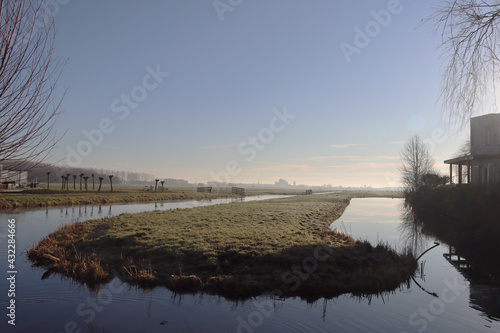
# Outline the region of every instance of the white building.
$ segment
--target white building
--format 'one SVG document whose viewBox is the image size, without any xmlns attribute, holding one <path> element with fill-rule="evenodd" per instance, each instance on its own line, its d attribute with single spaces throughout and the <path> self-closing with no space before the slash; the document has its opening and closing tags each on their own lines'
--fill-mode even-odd
<svg viewBox="0 0 500 333">
<path fill-rule="evenodd" d="M 470 122 L 471 140 L 471 154 L 454 158 L 443 162 L 450 165 L 450 179 L 453 179 L 453 165 L 458 165 L 458 184 L 464 183 L 463 174 L 463 168 L 467 168 L 465 174 L 468 183 L 478 184 L 481 183 L 500 182 L 500 113 L 494 113 L 471 118 Z"/>
</svg>

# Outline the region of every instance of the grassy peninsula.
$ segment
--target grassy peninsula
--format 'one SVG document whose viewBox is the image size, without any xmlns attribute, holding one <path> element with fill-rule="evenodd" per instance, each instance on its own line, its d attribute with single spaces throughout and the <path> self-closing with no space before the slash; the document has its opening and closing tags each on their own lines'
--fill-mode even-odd
<svg viewBox="0 0 500 333">
<path fill-rule="evenodd" d="M 413 256 L 408 253 L 397 253 L 383 245 L 374 247 L 368 243 L 355 240 L 349 236 L 329 229 L 331 222 L 340 217 L 353 194 L 335 194 L 313 195 L 263 201 L 237 203 L 195 208 L 122 215 L 64 226 L 43 239 L 29 250 L 28 257 L 36 265 L 48 267 L 49 272 L 60 272 L 90 286 L 105 282 L 114 276 L 145 287 L 163 285 L 177 292 L 191 292 L 202 291 L 215 293 L 231 298 L 245 298 L 273 291 L 282 296 L 300 296 L 310 299 L 335 296 L 344 293 L 375 293 L 394 289 L 409 278 L 416 268 Z"/>
</svg>

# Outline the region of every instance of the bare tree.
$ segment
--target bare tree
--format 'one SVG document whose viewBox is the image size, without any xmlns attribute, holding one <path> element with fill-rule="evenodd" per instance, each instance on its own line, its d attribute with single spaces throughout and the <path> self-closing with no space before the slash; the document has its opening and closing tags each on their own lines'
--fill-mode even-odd
<svg viewBox="0 0 500 333">
<path fill-rule="evenodd" d="M 401 165 L 400 165 L 399 169 L 401 173 L 401 181 L 408 191 L 415 191 L 423 184 L 422 180 L 422 176 L 426 174 L 433 173 L 433 160 L 427 147 L 423 142 L 418 135 L 412 136 L 403 148 L 400 154 Z"/>
<path fill-rule="evenodd" d="M 10 1 L 0 0 L 0 142 L 0 161 L 11 160 L 17 160 L 17 166 L 39 162 L 47 156 L 58 140 L 53 129 L 54 123 L 60 111 L 62 98 L 57 104 L 53 100 L 53 95 L 61 67 L 53 58 L 55 29 L 53 19 L 47 19 L 48 15 L 44 15 L 45 6 L 43 1 L 28 0 Z"/>
<path fill-rule="evenodd" d="M 99 185 L 98 192 L 100 192 L 102 184 L 102 182 L 104 178 L 105 177 L 99 177 Z"/>
<path fill-rule="evenodd" d="M 441 91 L 441 97 L 444 103 L 446 112 L 450 118 L 454 118 L 459 125 L 463 126 L 473 114 L 477 112 L 482 103 L 495 91 L 495 83 L 498 78 L 498 71 L 499 59 L 498 55 L 499 41 L 499 29 L 498 24 L 500 17 L 500 2 L 496 1 L 474 0 L 445 0 L 441 8 L 437 10 L 431 19 L 435 24 L 442 37 L 442 48 L 448 59 L 447 64 L 444 70 Z"/>
<path fill-rule="evenodd" d="M 468 156 L 471 155 L 471 141 L 472 140 L 468 139 L 460 146 L 455 155 L 458 157 Z"/>
<path fill-rule="evenodd" d="M 113 182 L 112 184 L 113 175 L 109 175 L 110 182 L 111 192 L 113 192 Z"/>
</svg>

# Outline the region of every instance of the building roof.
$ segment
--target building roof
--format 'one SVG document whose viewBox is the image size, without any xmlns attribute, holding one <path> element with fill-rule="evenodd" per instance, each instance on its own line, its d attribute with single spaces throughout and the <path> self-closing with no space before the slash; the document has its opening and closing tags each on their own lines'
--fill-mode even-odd
<svg viewBox="0 0 500 333">
<path fill-rule="evenodd" d="M 457 164 L 460 162 L 464 162 L 474 160 L 474 156 L 470 155 L 465 155 L 467 156 L 462 156 L 450 159 L 444 161 L 445 164 Z"/>
<path fill-rule="evenodd" d="M 487 160 L 494 159 L 498 159 L 500 155 L 466 155 L 468 156 L 463 156 L 450 159 L 444 161 L 445 164 L 456 164 L 470 161 Z"/>
<path fill-rule="evenodd" d="M 471 117 L 471 121 L 472 119 L 485 118 L 500 118 L 500 113 L 488 113 L 490 114 L 478 115 L 480 116 Z"/>
</svg>

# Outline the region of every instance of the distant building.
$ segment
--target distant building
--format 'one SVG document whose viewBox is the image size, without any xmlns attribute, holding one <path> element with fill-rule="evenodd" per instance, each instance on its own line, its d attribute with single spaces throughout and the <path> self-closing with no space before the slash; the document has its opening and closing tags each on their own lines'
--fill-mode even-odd
<svg viewBox="0 0 500 333">
<path fill-rule="evenodd" d="M 476 184 L 496 182 L 500 182 L 500 113 L 495 113 L 471 118 L 470 123 L 471 152 L 467 155 L 443 161 L 450 166 L 450 178 L 453 182 L 453 165 L 458 165 L 458 184 L 466 182 Z M 462 178 L 465 172 L 466 180 Z"/>
<path fill-rule="evenodd" d="M 285 180 L 280 178 L 278 182 L 277 180 L 275 183 L 275 186 L 284 187 L 290 186 L 289 185 L 288 181 Z"/>
<path fill-rule="evenodd" d="M 24 169 L 14 168 L 4 168 L 0 164 L 0 183 L 2 188 L 7 188 L 26 187 L 28 183 L 28 170 Z"/>
</svg>

